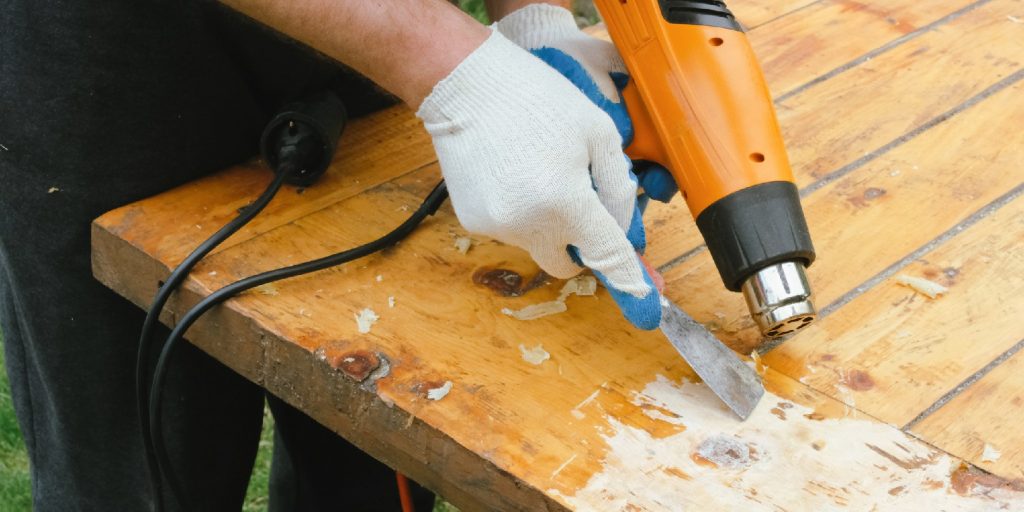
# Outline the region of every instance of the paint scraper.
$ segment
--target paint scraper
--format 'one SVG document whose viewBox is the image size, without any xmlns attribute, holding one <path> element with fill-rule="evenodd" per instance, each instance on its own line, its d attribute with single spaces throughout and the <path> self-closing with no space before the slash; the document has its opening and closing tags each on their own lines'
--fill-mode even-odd
<svg viewBox="0 0 1024 512">
<path fill-rule="evenodd" d="M 744 420 L 750 415 L 764 393 L 764 389 L 760 376 L 739 358 L 736 353 L 724 345 L 703 326 L 666 298 L 661 297 L 662 314 L 660 328 L 671 343 L 708 387 L 737 415 Z"/>
</svg>

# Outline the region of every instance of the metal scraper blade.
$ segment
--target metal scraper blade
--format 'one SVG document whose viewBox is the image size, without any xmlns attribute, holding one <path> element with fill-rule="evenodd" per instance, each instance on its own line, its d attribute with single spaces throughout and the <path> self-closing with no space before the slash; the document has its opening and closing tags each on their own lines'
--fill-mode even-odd
<svg viewBox="0 0 1024 512">
<path fill-rule="evenodd" d="M 663 297 L 661 299 L 662 310 L 661 329 L 670 342 L 714 393 L 735 413 L 744 420 L 750 415 L 764 393 L 764 387 L 758 374 L 741 360 L 734 352 L 724 345 L 704 327 L 670 301 Z"/>
</svg>

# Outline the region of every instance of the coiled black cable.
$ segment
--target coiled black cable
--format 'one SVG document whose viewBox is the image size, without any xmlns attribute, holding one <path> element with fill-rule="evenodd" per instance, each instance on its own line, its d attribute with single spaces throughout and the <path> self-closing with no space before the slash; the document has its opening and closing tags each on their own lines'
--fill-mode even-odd
<svg viewBox="0 0 1024 512">
<path fill-rule="evenodd" d="M 193 510 L 175 477 L 163 440 L 161 403 L 164 383 L 170 358 L 189 327 L 207 311 L 237 294 L 264 284 L 321 270 L 357 259 L 374 253 L 395 244 L 407 236 L 427 217 L 434 214 L 448 196 L 445 183 L 441 181 L 429 194 L 414 213 L 395 229 L 383 236 L 366 244 L 318 259 L 266 272 L 245 278 L 217 290 L 201 301 L 182 316 L 164 344 L 154 371 L 148 403 L 148 423 L 151 429 L 151 440 L 159 475 L 161 472 L 171 485 L 171 490 L 180 505 L 187 510 Z"/>
</svg>

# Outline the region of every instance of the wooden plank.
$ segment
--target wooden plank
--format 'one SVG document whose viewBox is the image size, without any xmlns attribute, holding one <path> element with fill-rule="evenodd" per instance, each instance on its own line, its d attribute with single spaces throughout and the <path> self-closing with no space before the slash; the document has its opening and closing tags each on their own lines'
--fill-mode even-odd
<svg viewBox="0 0 1024 512">
<path fill-rule="evenodd" d="M 778 115 L 799 186 L 803 188 L 812 182 L 849 164 L 952 109 L 1021 68 L 1024 57 L 1024 27 L 1010 19 L 1022 9 L 1020 0 L 994 0 L 926 33 L 807 90 L 777 103 Z M 964 44 L 975 38 L 984 40 L 986 44 Z"/>
<path fill-rule="evenodd" d="M 871 415 L 891 424 L 904 425 L 1024 337 L 1024 328 L 1019 319 L 1024 301 L 1024 257 L 1019 250 L 1024 242 L 1024 197 L 1019 197 L 898 272 L 902 274 L 934 280 L 950 290 L 934 301 L 888 278 L 766 356 L 766 364 Z M 989 423 L 1002 416 L 979 408 L 974 414 Z M 1024 155 L 1019 146 L 1007 156 L 1018 163 Z M 997 172 L 1013 173 L 995 161 Z M 1003 424 L 1003 428 L 1017 428 L 1015 422 Z M 1024 101 L 1019 109 L 1024 115 Z"/>
<path fill-rule="evenodd" d="M 843 173 L 866 157 L 948 113 L 1021 67 L 1023 49 L 1017 33 L 1021 29 L 1006 18 L 1018 9 L 1019 2 L 1011 0 L 985 4 L 891 50 L 783 101 L 777 108 L 797 184 L 802 188 L 821 186 L 820 179 L 833 179 L 833 173 Z M 821 20 L 805 24 L 802 17 L 787 17 L 750 32 L 756 52 L 769 58 L 809 46 L 819 49 L 804 59 L 766 64 L 770 89 L 780 91 L 780 85 L 806 82 L 816 77 L 808 73 L 861 57 L 858 51 L 871 45 L 843 43 L 856 37 L 830 39 L 827 46 L 821 46 Z M 671 206 L 653 205 L 648 217 L 650 261 L 658 267 L 700 246 L 703 241 L 678 197 Z M 843 15 L 843 3 L 814 4 L 817 17 L 829 12 L 838 21 L 829 28 L 836 33 L 857 34 L 866 16 L 874 20 L 866 30 L 877 47 L 895 36 L 887 21 L 862 10 L 851 16 Z M 925 24 L 924 12 L 933 4 L 919 2 L 894 3 L 891 7 L 906 17 L 904 23 Z M 967 48 L 961 43 L 964 34 L 984 34 L 986 40 L 1003 43 Z M 948 10 L 940 8 L 930 19 L 940 19 Z M 962 4 L 949 2 L 949 10 Z"/>
<path fill-rule="evenodd" d="M 1016 128 L 1021 121 L 1020 82 L 1016 83 L 877 157 L 841 178 L 828 184 L 804 198 L 804 207 L 819 256 L 809 273 L 819 307 L 823 307 L 1000 196 L 1021 181 L 1010 171 L 1020 158 L 995 146 L 963 145 L 964 139 L 1000 141 L 1017 140 Z M 761 342 L 738 295 L 724 291 L 708 254 L 702 253 L 666 273 L 667 293 L 701 321 L 722 328 L 721 337 L 732 346 L 746 353 Z M 879 227 L 914 225 L 915 229 L 895 236 L 866 237 L 862 234 L 875 232 Z M 894 52 L 876 60 L 876 66 L 891 66 L 881 60 L 900 57 Z M 868 111 L 875 108 L 864 98 L 860 107 Z M 966 15 L 955 22 L 967 24 L 975 22 Z M 922 67 L 937 65 L 920 56 Z M 913 116 L 915 106 L 909 105 L 904 115 Z M 929 45 L 928 35 L 915 40 Z M 804 137 L 815 139 L 815 135 L 809 131 Z M 808 144 L 828 144 L 810 140 Z"/>
<path fill-rule="evenodd" d="M 759 58 L 771 90 L 778 96 L 849 63 L 873 51 L 884 49 L 886 45 L 937 21 L 944 22 L 947 16 L 967 6 L 976 6 L 986 3 L 973 0 L 963 0 L 939 2 L 903 1 L 880 3 L 861 2 L 846 0 L 822 0 L 806 7 L 796 15 L 786 16 L 750 33 L 751 42 Z"/>
<path fill-rule="evenodd" d="M 1024 478 L 1024 449 L 1020 437 L 1020 418 L 1024 416 L 1024 353 L 1017 352 L 945 405 L 919 423 L 911 427 L 912 434 L 922 438 L 933 445 L 955 454 L 995 474 Z M 985 454 L 986 445 L 997 453 Z"/>
<path fill-rule="evenodd" d="M 737 18 L 748 30 L 752 30 L 775 19 L 796 13 L 802 8 L 817 3 L 818 0 L 737 0 L 728 2 L 728 6 Z"/>
<path fill-rule="evenodd" d="M 497 311 L 553 298 L 559 286 L 543 286 L 518 297 L 500 296 L 472 281 L 479 268 L 500 266 L 526 273 L 534 268 L 522 251 L 485 240 L 463 256 L 452 248 L 452 234 L 460 229 L 447 209 L 392 251 L 242 296 L 196 325 L 189 338 L 222 361 L 307 412 L 374 455 L 396 466 L 469 510 L 607 509 L 667 510 L 686 505 L 823 508 L 843 503 L 857 509 L 923 503 L 954 510 L 982 510 L 1022 502 L 1018 492 L 984 489 L 956 494 L 949 478 L 960 462 L 884 424 L 878 423 L 776 372 L 766 374 L 770 393 L 750 421 L 740 423 L 701 385 L 688 383 L 694 375 L 658 333 L 631 330 L 603 289 L 597 297 L 571 297 L 567 313 L 531 322 L 513 320 Z M 402 189 L 431 183 L 437 169 L 427 169 L 306 216 L 212 256 L 194 276 L 180 301 L 193 302 L 200 293 L 255 271 L 293 262 L 296 254 L 313 257 L 369 238 L 367 227 L 394 223 L 405 214 L 400 208 L 417 198 Z M 102 217 L 96 224 L 98 278 L 146 269 L 146 259 L 136 254 L 124 262 L 106 259 L 124 254 L 111 247 L 126 244 L 105 228 Z M 382 316 L 369 333 L 359 334 L 352 314 L 370 306 Z M 523 360 L 519 346 L 543 346 L 551 358 L 536 367 Z M 428 400 L 426 392 L 452 381 L 451 392 L 441 400 Z M 138 286 L 151 278 L 121 280 L 122 285 Z M 139 300 L 145 289 L 118 291 Z M 737 460 L 729 454 L 731 447 L 747 451 Z M 777 485 L 778 474 L 786 474 L 788 485 Z"/>
</svg>

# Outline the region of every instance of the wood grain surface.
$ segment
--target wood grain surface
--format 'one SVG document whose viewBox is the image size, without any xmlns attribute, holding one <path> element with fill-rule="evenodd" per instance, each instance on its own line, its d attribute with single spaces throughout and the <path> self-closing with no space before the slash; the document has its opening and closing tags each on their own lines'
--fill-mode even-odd
<svg viewBox="0 0 1024 512">
<path fill-rule="evenodd" d="M 667 295 L 740 353 L 766 352 L 757 366 L 769 392 L 747 422 L 736 421 L 657 332 L 637 332 L 621 317 L 608 293 L 568 297 L 566 313 L 524 322 L 500 313 L 556 298 L 563 283 L 543 278 L 525 252 L 464 231 L 447 205 L 399 246 L 355 262 L 247 292 L 205 315 L 188 333 L 191 342 L 377 457 L 436 491 L 464 510 L 939 510 L 1024 510 L 1024 442 L 1019 435 L 1023 327 L 1024 163 L 1024 2 L 1012 0 L 934 2 L 796 0 L 731 2 L 765 65 L 819 255 L 809 272 L 823 318 L 787 341 L 762 344 L 738 295 L 725 291 L 682 201 L 653 206 L 646 216 L 652 261 L 666 271 Z M 429 139 L 409 110 L 396 106 L 352 123 L 324 180 L 305 190 L 286 187 L 258 219 L 200 264 L 161 316 L 169 324 L 207 293 L 245 276 L 342 250 L 379 236 L 406 218 L 441 176 Z M 271 174 L 256 160 L 107 214 L 93 224 L 93 268 L 98 280 L 144 307 L 173 266 L 263 189 Z M 934 300 L 894 282 L 898 273 L 927 278 L 950 288 Z M 355 316 L 368 307 L 380 317 L 367 333 L 359 333 Z M 523 356 L 526 349 L 543 350 L 549 358 L 535 365 Z M 466 255 L 453 245 L 463 235 L 474 241 Z"/>
</svg>

